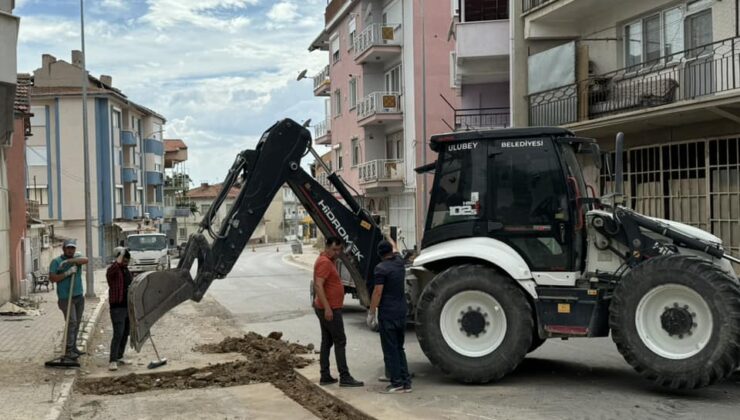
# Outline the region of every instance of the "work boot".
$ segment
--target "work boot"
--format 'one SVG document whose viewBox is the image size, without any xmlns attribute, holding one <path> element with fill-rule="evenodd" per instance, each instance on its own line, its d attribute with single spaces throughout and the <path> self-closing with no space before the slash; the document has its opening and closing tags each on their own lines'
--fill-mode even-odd
<svg viewBox="0 0 740 420">
<path fill-rule="evenodd" d="M 329 385 L 337 383 L 338 381 L 337 379 L 330 376 L 326 377 L 322 377 L 319 382 L 319 384 L 323 386 L 325 385 Z"/>
<path fill-rule="evenodd" d="M 364 386 L 364 382 L 360 381 L 357 380 L 350 376 L 349 377 L 343 378 L 340 381 L 339 386 L 342 387 L 360 387 Z"/>
</svg>

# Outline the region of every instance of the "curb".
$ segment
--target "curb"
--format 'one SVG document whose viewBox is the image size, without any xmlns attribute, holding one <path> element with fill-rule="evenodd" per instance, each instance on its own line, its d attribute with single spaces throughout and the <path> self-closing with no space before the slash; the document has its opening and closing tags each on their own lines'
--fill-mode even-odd
<svg viewBox="0 0 740 420">
<path fill-rule="evenodd" d="M 100 319 L 103 307 L 106 305 L 108 298 L 107 288 L 105 291 L 101 292 L 99 300 L 90 317 L 83 327 L 79 341 L 79 347 L 89 355 L 88 347 L 89 341 Z M 52 405 L 49 412 L 44 420 L 58 420 L 62 415 L 70 398 L 74 384 L 79 374 L 79 369 L 75 374 L 65 379 L 61 385 L 60 393 L 58 399 Z"/>
<path fill-rule="evenodd" d="M 352 405 L 338 396 L 329 391 L 325 388 L 317 384 L 309 379 L 298 369 L 294 367 L 294 372 L 299 376 L 300 380 L 310 385 L 336 402 L 336 404 L 340 405 L 346 410 L 352 414 L 356 418 L 364 418 L 375 419 L 375 417 L 356 407 Z"/>
<path fill-rule="evenodd" d="M 312 271 L 314 269 L 313 268 L 299 262 L 294 258 L 292 254 L 287 254 L 282 257 L 283 262 L 288 265 L 294 266 L 294 267 L 308 271 Z"/>
</svg>

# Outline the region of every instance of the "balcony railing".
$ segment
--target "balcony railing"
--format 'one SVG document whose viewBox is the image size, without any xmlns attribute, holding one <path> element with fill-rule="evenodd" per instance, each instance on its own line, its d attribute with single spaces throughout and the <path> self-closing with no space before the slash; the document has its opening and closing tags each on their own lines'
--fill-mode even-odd
<svg viewBox="0 0 740 420">
<path fill-rule="evenodd" d="M 130 167 L 123 167 L 122 170 L 122 181 L 125 183 L 138 182 L 138 171 L 136 168 Z"/>
<path fill-rule="evenodd" d="M 331 132 L 331 119 L 327 119 L 319 122 L 314 126 L 314 139 L 318 139 L 325 136 Z"/>
<path fill-rule="evenodd" d="M 567 124 L 605 116 L 644 109 L 712 95 L 740 88 L 740 38 L 731 38 L 675 53 L 603 74 L 593 76 L 575 83 L 529 95 L 529 121 L 532 126 Z"/>
<path fill-rule="evenodd" d="M 370 47 L 382 45 L 401 45 L 400 32 L 401 24 L 393 24 L 387 23 L 385 24 L 372 24 L 367 27 L 355 37 L 353 47 L 356 58 L 366 51 Z"/>
<path fill-rule="evenodd" d="M 455 110 L 455 130 L 489 129 L 492 128 L 505 128 L 510 126 L 510 108 L 506 107 L 498 108 L 483 108 L 461 109 Z"/>
<path fill-rule="evenodd" d="M 363 98 L 357 105 L 357 119 L 360 120 L 373 115 L 383 113 L 390 114 L 402 112 L 401 105 L 401 98 L 399 93 L 395 92 L 374 92 Z"/>
<path fill-rule="evenodd" d="M 556 1 L 557 0 L 522 0 L 522 12 L 525 13 L 544 4 Z"/>
<path fill-rule="evenodd" d="M 317 177 L 316 179 L 319 184 L 326 189 L 331 192 L 335 192 L 335 188 L 333 184 L 329 181 L 328 176 L 326 173 L 320 173 Z"/>
<path fill-rule="evenodd" d="M 39 203 L 38 201 L 32 200 L 26 200 L 26 208 L 28 213 L 31 218 L 38 219 L 40 218 Z"/>
<path fill-rule="evenodd" d="M 359 176 L 359 182 L 362 184 L 372 182 L 399 180 L 403 180 L 403 160 L 387 159 L 379 159 L 360 164 L 358 168 Z"/>
<path fill-rule="evenodd" d="M 508 5 L 508 0 L 458 0 L 458 8 L 461 18 L 461 22 L 471 22 L 497 20 L 504 20 L 509 18 Z"/>
<path fill-rule="evenodd" d="M 140 208 L 140 204 L 124 204 L 123 207 L 123 218 L 126 219 L 131 220 L 137 218 L 141 216 Z"/>
<path fill-rule="evenodd" d="M 121 131 L 121 135 L 120 142 L 121 140 L 121 145 L 126 146 L 136 146 L 137 144 L 137 139 L 135 133 L 132 131 L 127 130 L 123 130 Z"/>
<path fill-rule="evenodd" d="M 313 88 L 315 92 L 322 90 L 329 87 L 330 81 L 330 74 L 329 65 L 327 65 L 315 76 L 313 76 Z"/>
</svg>

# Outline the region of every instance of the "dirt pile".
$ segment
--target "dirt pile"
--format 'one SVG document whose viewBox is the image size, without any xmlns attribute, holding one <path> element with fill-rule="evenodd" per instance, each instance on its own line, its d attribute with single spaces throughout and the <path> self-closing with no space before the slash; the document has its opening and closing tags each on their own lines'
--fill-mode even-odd
<svg viewBox="0 0 740 420">
<path fill-rule="evenodd" d="M 312 362 L 300 355 L 313 353 L 313 345 L 306 346 L 281 340 L 282 333 L 274 332 L 267 337 L 251 332 L 242 337 L 228 337 L 219 343 L 198 346 L 196 350 L 206 353 L 226 353 L 237 352 L 243 354 L 247 360 L 216 364 L 199 369 L 193 368 L 175 371 L 145 374 L 131 374 L 124 376 L 80 380 L 77 385 L 77 390 L 85 394 L 112 395 L 125 394 L 156 389 L 181 389 L 200 388 L 214 386 L 221 387 L 270 382 L 291 398 L 320 418 L 336 420 L 342 419 L 367 419 L 368 417 L 342 401 L 334 397 L 295 373 L 294 368 L 303 368 Z"/>
</svg>

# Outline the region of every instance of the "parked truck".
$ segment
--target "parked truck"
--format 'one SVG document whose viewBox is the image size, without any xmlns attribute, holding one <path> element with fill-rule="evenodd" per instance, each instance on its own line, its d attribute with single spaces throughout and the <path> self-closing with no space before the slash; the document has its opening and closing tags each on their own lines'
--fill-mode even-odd
<svg viewBox="0 0 740 420">
<path fill-rule="evenodd" d="M 134 233 L 129 235 L 125 241 L 120 241 L 120 246 L 127 248 L 132 256 L 129 264 L 129 268 L 132 273 L 139 273 L 147 271 L 161 271 L 171 268 L 171 262 L 169 252 L 169 247 L 174 246 L 174 240 L 168 240 L 165 234 L 158 232 L 149 218 L 145 216 L 139 229 Z"/>
</svg>

